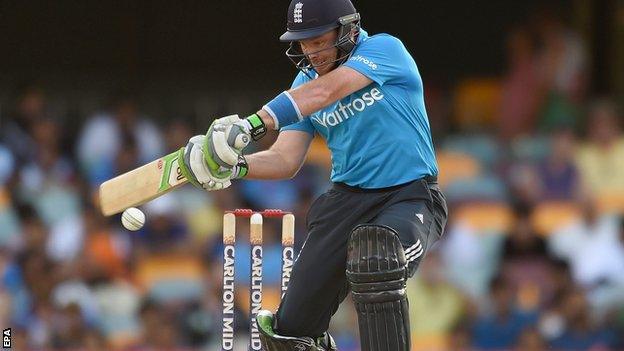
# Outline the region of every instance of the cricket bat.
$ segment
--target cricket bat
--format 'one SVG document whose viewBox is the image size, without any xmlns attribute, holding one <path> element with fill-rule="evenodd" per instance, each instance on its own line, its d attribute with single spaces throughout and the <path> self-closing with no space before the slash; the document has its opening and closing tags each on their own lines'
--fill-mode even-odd
<svg viewBox="0 0 624 351">
<path fill-rule="evenodd" d="M 99 192 L 101 212 L 106 216 L 109 216 L 121 212 L 128 208 L 140 205 L 164 194 L 174 189 L 187 183 L 188 181 L 182 174 L 178 162 L 178 152 L 176 151 L 154 161 L 104 182 L 100 186 Z"/>
</svg>

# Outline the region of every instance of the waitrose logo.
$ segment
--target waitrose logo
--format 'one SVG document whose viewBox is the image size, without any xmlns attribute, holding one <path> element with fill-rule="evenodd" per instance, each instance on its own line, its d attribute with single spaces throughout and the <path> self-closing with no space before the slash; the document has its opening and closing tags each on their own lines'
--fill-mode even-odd
<svg viewBox="0 0 624 351">
<path fill-rule="evenodd" d="M 339 102 L 338 107 L 331 113 L 324 112 L 320 115 L 312 116 L 312 120 L 326 128 L 333 127 L 347 120 L 352 117 L 357 113 L 361 112 L 378 101 L 382 100 L 384 96 L 378 88 L 372 88 L 371 90 L 364 93 L 358 98 L 345 105 Z"/>
</svg>

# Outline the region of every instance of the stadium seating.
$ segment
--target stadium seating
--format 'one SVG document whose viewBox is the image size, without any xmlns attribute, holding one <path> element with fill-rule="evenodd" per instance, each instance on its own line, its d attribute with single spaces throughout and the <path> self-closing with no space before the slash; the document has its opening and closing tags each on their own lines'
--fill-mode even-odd
<svg viewBox="0 0 624 351">
<path fill-rule="evenodd" d="M 604 193 L 600 194 L 597 198 L 597 205 L 600 212 L 607 213 L 614 213 L 624 215 L 624 192 L 618 191 L 614 191 L 612 192 Z"/>
<path fill-rule="evenodd" d="M 478 160 L 480 164 L 489 169 L 493 168 L 499 160 L 501 156 L 501 147 L 493 137 L 485 134 L 475 134 L 471 135 L 455 135 L 447 137 L 442 144 L 442 149 L 450 152 L 467 154 Z"/>
<path fill-rule="evenodd" d="M 513 222 L 513 215 L 509 206 L 501 202 L 473 202 L 469 203 L 465 203 L 456 208 L 453 214 L 456 221 L 464 221 L 478 232 L 483 233 L 504 233 L 508 231 Z"/>
<path fill-rule="evenodd" d="M 478 160 L 471 156 L 463 153 L 441 151 L 436 156 L 438 162 L 439 172 L 439 177 L 438 181 L 443 188 L 452 182 L 458 179 L 473 178 L 481 173 L 481 166 L 478 161 Z"/>
<path fill-rule="evenodd" d="M 470 130 L 479 129 L 494 123 L 499 106 L 500 100 L 500 83 L 497 79 L 483 78 L 471 78 L 463 81 L 458 84 L 456 88 L 453 104 L 455 122 L 465 130 Z"/>
<path fill-rule="evenodd" d="M 580 216 L 580 209 L 577 204 L 572 202 L 558 201 L 541 202 L 535 208 L 531 219 L 533 226 L 537 232 L 542 235 L 549 235 L 554 231 L 568 224 Z"/>
<path fill-rule="evenodd" d="M 149 296 L 158 301 L 181 300 L 189 300 L 199 298 L 203 292 L 204 270 L 198 257 L 187 255 L 182 256 L 173 254 L 163 254 L 159 255 L 152 255 L 139 260 L 135 272 L 135 277 L 141 287 L 147 292 Z"/>
</svg>

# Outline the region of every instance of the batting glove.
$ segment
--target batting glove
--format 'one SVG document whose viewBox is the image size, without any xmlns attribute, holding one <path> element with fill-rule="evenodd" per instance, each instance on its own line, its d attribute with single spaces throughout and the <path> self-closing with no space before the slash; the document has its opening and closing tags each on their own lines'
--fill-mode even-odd
<svg viewBox="0 0 624 351">
<path fill-rule="evenodd" d="M 206 154 L 203 149 L 206 144 L 207 137 L 203 135 L 198 135 L 191 138 L 186 146 L 180 149 L 178 157 L 183 162 L 179 162 L 181 173 L 188 179 L 190 183 L 197 187 L 205 189 L 210 191 L 224 189 L 231 185 L 232 167 L 224 167 L 219 165 L 216 161 L 212 159 L 210 154 Z"/>
<path fill-rule="evenodd" d="M 228 116 L 215 120 L 209 129 L 207 133 L 209 145 L 204 148 L 204 153 L 212 152 L 212 158 L 220 165 L 225 166 L 235 166 L 238 162 L 238 156 L 242 155 L 242 150 L 248 145 L 251 140 L 258 140 L 266 134 L 266 128 L 262 120 L 258 115 L 254 114 L 244 119 L 240 119 L 237 115 Z"/>
</svg>

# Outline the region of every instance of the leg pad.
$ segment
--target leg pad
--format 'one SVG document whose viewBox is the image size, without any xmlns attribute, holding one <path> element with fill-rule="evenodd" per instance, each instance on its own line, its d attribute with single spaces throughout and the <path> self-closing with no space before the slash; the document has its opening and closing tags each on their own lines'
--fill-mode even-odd
<svg viewBox="0 0 624 351">
<path fill-rule="evenodd" d="M 395 230 L 387 226 L 371 225 L 360 225 L 352 231 L 348 248 L 347 273 L 358 317 L 362 351 L 407 351 L 410 347 L 409 307 L 405 291 L 407 272 L 407 262 L 403 248 Z"/>
</svg>

